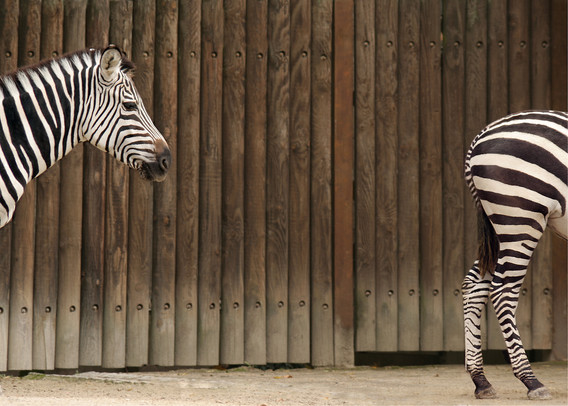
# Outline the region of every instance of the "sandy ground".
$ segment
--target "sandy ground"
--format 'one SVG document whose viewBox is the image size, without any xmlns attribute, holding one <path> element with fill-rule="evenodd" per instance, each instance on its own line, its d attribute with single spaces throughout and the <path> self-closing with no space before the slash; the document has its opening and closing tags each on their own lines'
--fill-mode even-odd
<svg viewBox="0 0 568 406">
<path fill-rule="evenodd" d="M 529 404 L 524 386 L 515 379 L 508 365 L 491 365 L 486 367 L 488 378 L 498 392 L 499 400 L 474 400 L 473 385 L 460 364 L 422 367 L 391 367 L 383 368 L 361 367 L 350 369 L 284 369 L 263 371 L 255 368 L 238 368 L 224 371 L 211 369 L 191 369 L 166 372 L 112 373 L 87 372 L 69 376 L 32 374 L 22 378 L 7 376 L 0 377 L 0 383 L 3 393 L 0 399 L 0 405 L 55 405 L 59 406 L 112 405 L 250 405 L 254 406 L 291 405 L 508 405 Z M 546 384 L 554 396 L 553 400 L 537 402 L 544 405 L 568 405 L 568 371 L 566 362 L 538 363 L 533 365 L 535 372 L 542 382 Z"/>
</svg>

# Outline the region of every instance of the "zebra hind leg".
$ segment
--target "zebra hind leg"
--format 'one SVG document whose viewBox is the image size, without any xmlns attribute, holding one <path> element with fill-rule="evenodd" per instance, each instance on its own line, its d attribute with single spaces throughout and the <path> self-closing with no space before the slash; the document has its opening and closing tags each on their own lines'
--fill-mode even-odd
<svg viewBox="0 0 568 406">
<path fill-rule="evenodd" d="M 485 376 L 483 368 L 483 363 L 481 345 L 481 317 L 488 300 L 491 283 L 491 276 L 488 272 L 485 277 L 481 276 L 478 266 L 477 260 L 466 276 L 462 285 L 462 289 L 464 312 L 465 346 L 466 350 L 466 369 L 469 373 L 476 387 L 475 392 L 475 397 L 479 399 L 493 399 L 497 397 L 496 392 Z"/>
<path fill-rule="evenodd" d="M 507 348 L 514 375 L 527 387 L 528 391 L 527 395 L 529 399 L 536 399 L 543 400 L 552 398 L 550 392 L 536 377 L 533 372 L 522 344 L 516 322 L 515 316 L 518 304 L 519 295 L 530 258 L 530 253 L 525 257 L 526 263 L 521 267 L 520 254 L 522 249 L 527 250 L 528 244 L 520 244 L 516 250 L 518 255 L 516 264 L 506 262 L 498 264 L 492 283 L 490 295 L 501 329 Z M 509 249 L 509 253 L 514 251 Z"/>
</svg>

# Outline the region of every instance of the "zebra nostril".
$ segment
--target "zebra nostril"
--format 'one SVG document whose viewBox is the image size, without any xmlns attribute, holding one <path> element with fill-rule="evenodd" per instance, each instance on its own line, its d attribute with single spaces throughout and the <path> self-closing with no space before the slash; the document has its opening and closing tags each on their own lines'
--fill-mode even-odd
<svg viewBox="0 0 568 406">
<path fill-rule="evenodd" d="M 160 167 L 163 171 L 167 171 L 170 168 L 171 164 L 171 155 L 169 151 L 168 151 L 163 154 L 162 155 L 159 160 Z"/>
</svg>

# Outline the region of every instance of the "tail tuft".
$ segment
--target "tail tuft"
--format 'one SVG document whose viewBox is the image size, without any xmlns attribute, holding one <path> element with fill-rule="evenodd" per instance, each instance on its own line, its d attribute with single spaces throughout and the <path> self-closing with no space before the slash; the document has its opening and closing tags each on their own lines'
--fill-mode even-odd
<svg viewBox="0 0 568 406">
<path fill-rule="evenodd" d="M 492 225 L 488 217 L 482 209 L 478 212 L 480 213 L 478 222 L 479 230 L 479 246 L 478 251 L 479 267 L 481 274 L 482 279 L 487 272 L 493 275 L 497 264 L 499 249 L 499 241 Z"/>
</svg>

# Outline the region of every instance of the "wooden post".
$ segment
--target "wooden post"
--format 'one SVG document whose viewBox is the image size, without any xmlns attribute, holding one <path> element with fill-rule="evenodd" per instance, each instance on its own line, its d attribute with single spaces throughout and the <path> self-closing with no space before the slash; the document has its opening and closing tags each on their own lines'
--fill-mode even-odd
<svg viewBox="0 0 568 406">
<path fill-rule="evenodd" d="M 267 2 L 260 2 L 256 0 L 247 0 L 247 62 L 245 104 L 246 102 L 245 121 L 245 246 L 244 250 L 245 322 L 245 362 L 252 364 L 266 364 L 266 342 L 267 338 L 266 321 L 266 183 L 267 93 L 267 68 L 268 54 L 267 31 Z"/>
<path fill-rule="evenodd" d="M 421 2 L 420 15 L 420 96 L 419 100 L 420 112 L 420 195 L 420 308 L 420 351 L 440 351 L 444 349 L 444 316 L 442 286 L 443 280 L 442 257 L 443 250 L 442 181 L 442 97 L 440 25 L 441 3 L 435 0 Z"/>
<path fill-rule="evenodd" d="M 354 113 L 353 104 L 354 82 L 354 1 L 340 1 L 335 3 L 334 24 L 334 123 L 333 127 L 334 157 L 333 167 L 334 177 L 333 212 L 334 230 L 333 257 L 334 275 L 334 366 L 354 366 L 354 306 L 353 289 L 354 285 L 353 220 L 354 132 Z"/>
<path fill-rule="evenodd" d="M 311 220 L 311 239 L 310 243 L 311 253 L 311 363 L 317 366 L 334 365 L 333 268 L 333 215 L 332 152 L 333 144 L 332 133 L 334 128 L 333 117 L 333 73 L 332 68 L 334 55 L 332 47 L 333 37 L 333 1 L 327 0 L 312 3 L 311 116 L 311 202 L 310 216 Z"/>
<path fill-rule="evenodd" d="M 267 219 L 266 266 L 266 285 L 267 301 L 266 305 L 267 325 L 267 362 L 287 362 L 288 309 L 289 235 L 289 105 L 290 98 L 289 63 L 290 55 L 289 4 L 275 0 L 268 0 L 268 46 L 267 137 L 267 166 L 266 215 Z"/>
<path fill-rule="evenodd" d="M 375 72 L 376 67 L 375 54 L 376 41 L 375 32 L 375 0 L 355 1 L 356 22 L 355 31 L 355 78 L 357 85 L 355 89 L 355 213 L 355 262 L 356 286 L 355 290 L 356 334 L 356 351 L 374 351 L 376 347 L 376 323 L 377 319 L 376 304 L 377 293 L 376 286 L 376 223 L 375 219 L 376 197 L 376 174 L 375 169 L 376 155 Z"/>
<path fill-rule="evenodd" d="M 310 359 L 310 199 L 310 71 L 312 55 L 310 54 L 311 21 L 310 2 L 303 0 L 295 0 L 290 3 L 291 25 L 290 54 L 290 175 L 289 210 L 290 214 L 289 225 L 289 259 L 288 354 L 288 363 L 308 363 Z"/>
<path fill-rule="evenodd" d="M 398 188 L 399 192 L 398 207 L 398 340 L 400 351 L 417 351 L 419 347 L 420 322 L 419 317 L 419 268 L 420 264 L 419 215 L 420 211 L 419 202 L 419 89 L 420 77 L 419 73 L 420 39 L 420 10 L 414 1 L 400 1 L 399 10 L 399 69 L 398 152 Z"/>
<path fill-rule="evenodd" d="M 222 216 L 222 305 L 220 332 L 220 363 L 225 364 L 242 364 L 244 360 L 244 189 L 244 130 L 245 108 L 245 56 L 246 44 L 245 21 L 245 0 L 225 2 L 223 69 L 222 138 L 223 145 Z"/>
<path fill-rule="evenodd" d="M 398 97 L 399 87 L 398 83 L 399 21 L 399 0 L 379 0 L 375 8 L 376 33 L 377 37 L 375 62 L 376 66 L 374 90 L 376 94 L 375 106 L 376 123 L 375 142 L 377 155 L 375 159 L 375 206 L 376 226 L 375 230 L 376 268 L 376 285 L 370 286 L 376 288 L 376 351 L 396 351 L 398 347 L 398 233 L 398 154 Z"/>
<path fill-rule="evenodd" d="M 56 330 L 57 300 L 59 220 L 60 165 L 56 164 L 41 176 L 37 180 L 36 233 L 35 258 L 34 303 L 33 369 L 50 370 L 55 369 Z M 62 54 L 63 44 L 63 0 L 43 0 L 42 5 L 42 19 L 41 23 L 42 31 L 51 33 L 41 37 L 41 45 L 40 60 L 57 57 Z"/>
<path fill-rule="evenodd" d="M 148 364 L 149 344 L 149 325 L 151 298 L 152 274 L 152 239 L 153 187 L 151 183 L 141 179 L 138 173 L 131 172 L 129 182 L 128 235 L 128 244 L 127 261 L 128 265 L 127 290 L 127 336 L 126 365 L 134 367 Z M 149 115 L 154 118 L 153 100 L 154 74 L 155 0 L 136 0 L 133 5 L 132 59 L 138 69 L 134 80 Z"/>
<path fill-rule="evenodd" d="M 102 368 L 122 368 L 126 366 L 126 340 L 127 288 L 128 212 L 128 193 L 129 187 L 128 168 L 113 157 L 107 156 L 107 163 L 105 226 L 104 273 L 104 295 L 102 345 Z M 132 14 L 133 2 L 128 0 L 111 0 L 109 4 L 109 42 L 115 44 L 130 57 L 132 49 Z"/>
<path fill-rule="evenodd" d="M 12 224 L 10 223 L 0 230 L 0 261 L 0 371 L 7 371 L 9 323 L 10 311 L 10 285 L 12 229 Z M 18 13 L 7 13 L 3 12 L 0 17 L 0 74 L 4 75 L 13 71 L 17 68 L 18 54 Z M 18 0 L 1 0 L 0 5 L 1 10 L 18 10 Z"/>
<path fill-rule="evenodd" d="M 150 332 L 150 349 L 149 360 L 151 364 L 166 366 L 174 366 L 175 322 L 175 283 L 176 217 L 177 119 L 177 102 L 178 18 L 178 0 L 159 0 L 156 5 L 156 33 L 154 113 L 154 122 L 165 138 L 172 153 L 172 162 L 166 180 L 154 186 L 154 230 L 152 296 L 152 310 Z"/>
<path fill-rule="evenodd" d="M 443 24 L 444 44 L 442 89 L 443 87 L 443 121 L 442 125 L 443 137 L 443 209 L 444 213 L 443 224 L 443 266 L 444 336 L 445 350 L 454 351 L 464 351 L 463 311 L 461 287 L 466 270 L 473 264 L 464 260 L 464 199 L 470 199 L 466 194 L 463 177 L 464 147 L 464 82 L 465 76 L 464 55 L 465 3 L 460 0 L 444 1 L 444 17 Z"/>
<path fill-rule="evenodd" d="M 35 242 L 35 216 L 36 182 L 32 181 L 26 186 L 24 194 L 18 203 L 12 222 L 12 246 L 11 265 L 12 271 L 10 293 L 10 310 L 8 369 L 15 370 L 32 368 L 33 307 L 34 256 Z M 33 65 L 39 61 L 40 47 L 41 13 L 41 2 L 33 0 L 20 1 L 19 41 L 18 62 L 19 67 Z"/>
<path fill-rule="evenodd" d="M 94 145 L 86 144 L 84 148 L 83 211 L 82 257 L 81 302 L 80 359 L 80 365 L 91 366 L 99 366 L 102 362 L 103 310 L 104 262 L 104 229 L 106 193 L 105 185 L 106 181 L 106 157 Z M 86 24 L 86 46 L 104 48 L 108 42 L 109 16 L 109 0 L 90 0 L 87 5 Z"/>
<path fill-rule="evenodd" d="M 185 84 L 178 89 L 178 125 L 177 156 L 182 165 L 178 165 L 176 248 L 176 310 L 175 351 L 175 362 L 176 366 L 197 365 L 197 359 L 198 270 L 199 180 L 200 100 L 201 30 L 195 27 L 201 27 L 201 2 L 191 2 L 181 1 L 179 11 L 179 55 L 178 82 Z"/>
<path fill-rule="evenodd" d="M 222 237 L 221 210 L 222 204 L 221 195 L 222 143 L 222 72 L 223 50 L 223 6 L 220 0 L 206 2 L 202 10 L 201 90 L 200 153 L 199 233 L 199 285 L 198 354 L 197 361 L 199 365 L 215 365 L 219 363 L 221 278 L 221 241 Z"/>
<path fill-rule="evenodd" d="M 532 349 L 550 349 L 552 344 L 553 319 L 552 310 L 552 297 L 550 293 L 553 286 L 552 245 L 552 232 L 548 230 L 539 242 L 538 247 L 533 256 L 528 272 L 531 273 L 532 286 L 528 285 L 532 290 L 532 307 L 528 309 L 533 315 L 530 326 L 532 337 Z M 526 44 L 530 47 L 530 83 L 531 109 L 551 109 L 551 87 L 550 16 L 550 1 L 531 1 L 529 23 L 530 36 Z"/>
<path fill-rule="evenodd" d="M 568 342 L 567 321 L 568 317 L 567 282 L 567 271 L 568 245 L 566 241 L 554 236 L 552 244 L 553 287 L 553 319 L 552 354 L 553 358 L 563 360 L 568 359 Z M 568 111 L 567 99 L 567 2 L 563 0 L 552 0 L 551 5 L 551 76 L 552 82 L 551 89 L 552 108 L 563 111 Z"/>
</svg>

